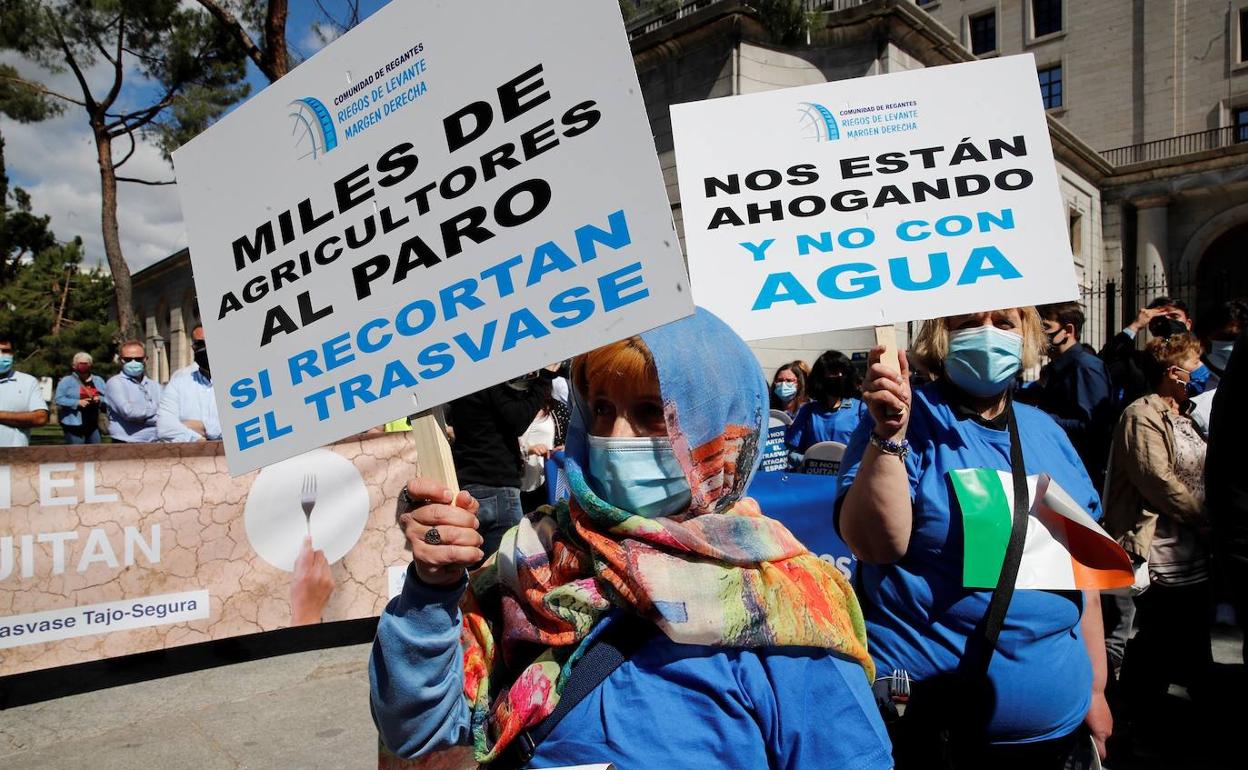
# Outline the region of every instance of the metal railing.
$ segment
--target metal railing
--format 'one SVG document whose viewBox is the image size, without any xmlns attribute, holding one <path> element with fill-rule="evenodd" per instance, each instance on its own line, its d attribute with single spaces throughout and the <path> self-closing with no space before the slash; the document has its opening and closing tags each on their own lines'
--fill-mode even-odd
<svg viewBox="0 0 1248 770">
<path fill-rule="evenodd" d="M 1162 160 L 1205 151 L 1219 149 L 1248 141 L 1248 126 L 1229 126 L 1101 151 L 1099 152 L 1111 165 L 1120 166 Z"/>
<path fill-rule="evenodd" d="M 702 9 L 726 0 L 672 0 L 672 2 L 658 3 L 654 9 L 641 13 L 627 22 L 628 38 L 633 39 L 657 30 L 677 20 L 688 16 Z M 863 4 L 869 0 L 801 0 L 801 5 L 806 12 L 823 11 L 838 11 Z"/>
</svg>

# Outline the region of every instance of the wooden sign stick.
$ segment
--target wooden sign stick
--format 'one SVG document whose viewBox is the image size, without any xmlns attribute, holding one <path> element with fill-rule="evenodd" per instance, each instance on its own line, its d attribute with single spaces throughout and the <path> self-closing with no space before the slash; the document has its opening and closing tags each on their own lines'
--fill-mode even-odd
<svg viewBox="0 0 1248 770">
<path fill-rule="evenodd" d="M 450 447 L 445 431 L 445 423 L 440 410 L 435 408 L 421 413 L 411 419 L 411 436 L 416 448 L 419 475 L 440 479 L 452 492 L 452 500 L 460 489 Z M 407 760 L 399 758 L 386 749 L 378 735 L 378 770 L 479 770 L 471 747 L 457 747 L 436 751 L 417 759 Z M 406 548 L 410 549 L 410 544 L 405 544 Z"/>
<path fill-rule="evenodd" d="M 459 490 L 459 486 L 451 449 L 445 433 L 445 423 L 438 410 L 429 410 L 421 413 L 411 420 L 412 435 L 417 451 L 417 460 L 420 475 L 440 479 L 452 491 L 453 497 Z"/>
<path fill-rule="evenodd" d="M 884 347 L 880 362 L 884 366 L 895 372 L 900 373 L 900 364 L 898 355 L 896 330 L 893 324 L 879 325 L 874 327 L 876 345 Z M 894 412 L 893 416 L 899 415 L 901 412 Z"/>
</svg>

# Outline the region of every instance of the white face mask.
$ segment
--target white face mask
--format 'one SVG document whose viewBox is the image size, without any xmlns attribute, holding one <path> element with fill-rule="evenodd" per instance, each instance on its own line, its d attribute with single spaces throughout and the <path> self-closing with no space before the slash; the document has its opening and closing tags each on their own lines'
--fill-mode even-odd
<svg viewBox="0 0 1248 770">
<path fill-rule="evenodd" d="M 606 502 L 625 511 L 648 518 L 653 518 L 675 514 L 687 508 L 691 501 L 691 489 L 672 447 L 670 439 L 666 437 L 617 438 L 589 435 L 588 440 L 588 472 L 590 483 Z"/>
<path fill-rule="evenodd" d="M 1227 366 L 1235 344 L 1234 340 L 1212 341 L 1210 351 L 1207 355 L 1208 364 L 1221 372 L 1225 372 Z"/>
</svg>

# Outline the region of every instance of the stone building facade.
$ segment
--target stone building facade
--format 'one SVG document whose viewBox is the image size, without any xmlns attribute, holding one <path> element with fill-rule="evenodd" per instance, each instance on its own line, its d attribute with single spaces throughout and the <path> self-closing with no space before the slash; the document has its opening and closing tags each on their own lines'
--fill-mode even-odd
<svg viewBox="0 0 1248 770">
<path fill-rule="evenodd" d="M 633 37 L 634 56 L 679 233 L 683 233 L 669 114 L 671 104 L 969 61 L 973 58 L 951 33 L 910 2 L 903 0 L 811 3 L 825 10 L 813 17 L 806 40 L 791 46 L 778 45 L 748 3 L 726 0 L 722 2 L 686 2 L 686 15 L 675 14 L 663 25 Z M 1101 183 L 1113 168 L 1091 148 L 1051 117 L 1051 136 L 1079 274 L 1088 283 L 1103 264 Z M 810 362 L 827 348 L 861 354 L 874 344 L 873 331 L 869 329 L 760 340 L 751 344 L 767 372 L 796 357 Z M 907 342 L 917 330 L 912 323 L 897 328 L 902 340 Z"/>
<path fill-rule="evenodd" d="M 1033 53 L 1051 116 L 1101 153 L 1113 169 L 1101 182 L 1103 204 L 1104 275 L 1118 277 L 1121 294 L 1118 320 L 1152 295 L 1163 291 L 1181 296 L 1197 307 L 1248 294 L 1248 154 L 1248 36 L 1248 0 L 1133 0 L 1129 2 L 1083 2 L 1079 0 L 917 0 L 915 4 L 957 38 L 961 47 L 981 57 Z"/>
<path fill-rule="evenodd" d="M 172 373 L 192 362 L 191 333 L 200 320 L 188 250 L 184 249 L 132 275 L 134 303 L 137 317 L 141 323 L 148 356 L 148 375 L 162 383 L 167 382 Z"/>
</svg>

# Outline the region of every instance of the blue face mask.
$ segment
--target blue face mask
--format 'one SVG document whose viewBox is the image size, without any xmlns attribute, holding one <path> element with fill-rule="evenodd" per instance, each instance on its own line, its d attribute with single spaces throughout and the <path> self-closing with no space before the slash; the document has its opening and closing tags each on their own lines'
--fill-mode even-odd
<svg viewBox="0 0 1248 770">
<path fill-rule="evenodd" d="M 12 369 L 13 361 L 13 357 L 11 353 L 0 354 L 0 374 L 7 374 Z"/>
<path fill-rule="evenodd" d="M 145 366 L 143 362 L 139 361 L 130 361 L 124 363 L 122 369 L 124 374 L 132 378 L 136 379 L 142 376 L 145 371 Z"/>
<path fill-rule="evenodd" d="M 788 401 L 796 395 L 797 389 L 797 384 L 793 382 L 778 382 L 773 386 L 773 391 L 777 397 L 784 401 Z"/>
<path fill-rule="evenodd" d="M 588 437 L 588 472 L 590 483 L 605 501 L 622 510 L 648 518 L 670 515 L 686 510 L 691 502 L 691 490 L 668 437 L 617 438 L 592 436 Z"/>
<path fill-rule="evenodd" d="M 1211 373 L 1209 369 L 1203 363 L 1199 366 L 1190 372 L 1187 388 L 1189 398 L 1202 394 L 1206 389 Z"/>
<path fill-rule="evenodd" d="M 949 333 L 949 349 L 945 364 L 945 373 L 953 383 L 971 395 L 982 397 L 994 396 L 1003 392 L 1021 369 L 1022 335 L 998 329 L 992 325 L 958 330 Z"/>
</svg>

